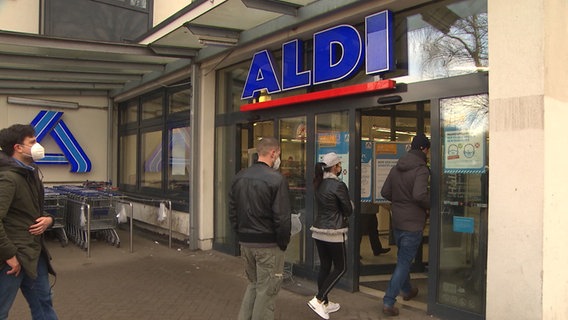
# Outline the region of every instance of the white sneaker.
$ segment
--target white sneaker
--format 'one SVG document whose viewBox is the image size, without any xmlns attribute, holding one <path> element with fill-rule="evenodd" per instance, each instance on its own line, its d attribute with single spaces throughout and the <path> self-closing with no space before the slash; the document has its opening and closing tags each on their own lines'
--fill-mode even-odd
<svg viewBox="0 0 568 320">
<path fill-rule="evenodd" d="M 313 299 L 312 299 L 308 302 L 308 306 L 323 319 L 329 319 L 329 315 L 323 302 L 319 302 L 315 296 Z"/>
<path fill-rule="evenodd" d="M 340 305 L 341 304 L 330 301 L 328 301 L 327 306 L 326 304 L 326 309 L 328 313 L 332 313 L 338 311 L 340 309 Z"/>
</svg>

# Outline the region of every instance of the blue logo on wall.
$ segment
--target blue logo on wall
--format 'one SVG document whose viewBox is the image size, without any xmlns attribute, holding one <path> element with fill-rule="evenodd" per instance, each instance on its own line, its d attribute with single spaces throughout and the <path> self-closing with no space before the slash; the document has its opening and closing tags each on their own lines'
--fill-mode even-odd
<svg viewBox="0 0 568 320">
<path fill-rule="evenodd" d="M 41 142 L 49 133 L 64 154 L 45 153 L 45 159 L 35 162 L 39 164 L 71 164 L 71 172 L 82 173 L 91 171 L 91 164 L 90 160 L 85 153 L 64 122 L 61 118 L 64 112 L 49 111 L 43 110 L 32 120 L 31 125 L 35 127 L 37 141 Z"/>
</svg>

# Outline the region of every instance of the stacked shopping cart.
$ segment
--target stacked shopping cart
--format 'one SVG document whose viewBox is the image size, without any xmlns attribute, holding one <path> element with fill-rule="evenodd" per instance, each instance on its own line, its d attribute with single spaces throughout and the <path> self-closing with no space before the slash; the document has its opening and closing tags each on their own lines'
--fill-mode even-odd
<svg viewBox="0 0 568 320">
<path fill-rule="evenodd" d="M 93 235 L 95 239 L 103 239 L 116 247 L 120 247 L 120 238 L 116 231 L 117 223 L 117 201 L 121 197 L 117 194 L 100 190 L 90 189 L 78 186 L 72 186 L 67 185 L 52 187 L 59 193 L 66 196 L 66 227 L 67 233 L 72 241 L 85 250 L 89 249 L 89 242 Z"/>
<path fill-rule="evenodd" d="M 52 188 L 45 188 L 44 211 L 52 216 L 54 220 L 51 230 L 56 233 L 56 235 L 60 242 L 62 246 L 66 246 L 68 244 L 68 240 L 67 235 L 65 230 L 67 223 L 67 209 L 66 202 L 67 204 L 67 199 L 66 195 Z"/>
</svg>

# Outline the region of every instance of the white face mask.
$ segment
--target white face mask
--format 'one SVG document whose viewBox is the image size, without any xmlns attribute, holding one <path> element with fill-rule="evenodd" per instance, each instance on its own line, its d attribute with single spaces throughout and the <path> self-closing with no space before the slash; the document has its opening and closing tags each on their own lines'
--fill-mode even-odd
<svg viewBox="0 0 568 320">
<path fill-rule="evenodd" d="M 281 162 L 281 160 L 279 156 L 274 162 L 272 167 L 274 170 L 278 170 L 280 166 Z"/>
<path fill-rule="evenodd" d="M 45 152 L 44 147 L 39 144 L 40 143 L 34 143 L 36 144 L 32 145 L 30 150 L 32 154 L 27 156 L 31 156 L 34 161 L 37 161 L 43 159 L 45 156 Z"/>
</svg>

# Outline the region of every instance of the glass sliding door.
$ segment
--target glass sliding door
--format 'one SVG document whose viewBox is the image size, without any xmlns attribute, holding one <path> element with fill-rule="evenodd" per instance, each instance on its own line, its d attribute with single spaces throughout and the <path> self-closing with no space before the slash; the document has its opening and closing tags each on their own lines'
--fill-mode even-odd
<svg viewBox="0 0 568 320">
<path fill-rule="evenodd" d="M 270 137 L 274 136 L 274 121 L 265 121 L 263 122 L 249 123 L 238 126 L 238 129 L 232 126 L 219 126 L 216 128 L 215 161 L 215 188 L 216 192 L 215 201 L 215 235 L 214 248 L 221 251 L 233 254 L 238 254 L 238 245 L 235 233 L 232 229 L 230 223 L 228 216 L 228 196 L 234 175 L 242 169 L 246 168 L 255 161 L 255 147 L 262 137 Z M 237 133 L 235 136 L 235 129 Z"/>
<path fill-rule="evenodd" d="M 338 178 L 349 186 L 349 139 L 349 111 L 337 112 L 318 114 L 315 117 L 316 128 L 315 155 L 316 157 L 315 162 L 321 162 L 324 155 L 330 152 L 334 152 L 340 157 L 343 171 Z M 320 265 L 319 255 L 314 252 L 314 267 Z M 315 203 L 313 212 L 312 221 L 315 220 L 317 209 Z"/>
<path fill-rule="evenodd" d="M 486 268 L 487 251 L 488 173 L 488 95 L 482 94 L 440 100 L 440 116 L 442 167 L 440 181 L 440 203 L 439 239 L 438 294 L 436 298 L 438 303 L 481 315 L 485 314 Z"/>
<path fill-rule="evenodd" d="M 300 218 L 304 227 L 299 233 L 291 237 L 290 243 L 286 252 L 287 258 L 286 260 L 293 263 L 303 263 L 305 260 L 305 242 L 304 240 L 306 232 L 305 224 L 306 204 L 306 116 L 300 117 L 286 118 L 279 121 L 279 134 L 281 146 L 281 157 L 282 163 L 280 167 L 281 172 L 287 179 L 289 184 L 291 207 L 294 212 L 300 213 Z"/>
<path fill-rule="evenodd" d="M 214 181 L 215 185 L 214 224 L 214 248 L 235 255 L 238 251 L 235 234 L 231 227 L 228 215 L 228 198 L 231 182 L 235 174 L 238 161 L 234 150 L 236 144 L 235 137 L 235 126 L 216 126 L 215 161 L 215 177 Z"/>
<path fill-rule="evenodd" d="M 348 172 L 349 164 L 349 134 L 348 111 L 336 112 L 316 115 L 316 162 L 320 162 L 323 155 L 330 152 L 334 152 L 340 157 L 342 165 L 343 171 L 339 177 L 344 182 L 349 186 Z"/>
<path fill-rule="evenodd" d="M 360 276 L 374 276 L 382 274 L 391 274 L 396 263 L 396 248 L 390 225 L 391 217 L 390 203 L 380 196 L 380 190 L 386 176 L 396 161 L 406 153 L 406 149 L 410 144 L 413 137 L 418 133 L 425 133 L 427 137 L 432 138 L 430 117 L 431 105 L 428 100 L 363 110 L 361 114 L 361 141 L 365 147 L 366 151 L 362 152 L 361 158 L 362 168 L 365 164 L 368 169 L 366 175 L 362 173 L 361 184 L 361 209 L 359 242 L 360 240 Z M 427 267 L 429 252 L 428 247 L 430 228 L 428 219 L 424 233 L 424 240 L 411 269 L 413 273 L 418 272 L 422 273 Z M 360 279 L 362 285 L 376 286 L 375 277 Z M 379 246 L 383 248 L 392 248 L 390 252 L 382 254 L 376 254 Z M 423 280 L 425 286 L 426 281 L 425 276 Z M 378 233 L 378 245 L 376 232 Z M 375 226 L 378 231 L 374 231 Z"/>
</svg>

